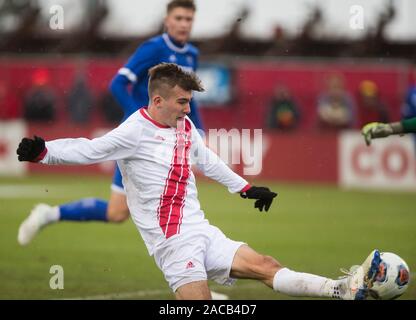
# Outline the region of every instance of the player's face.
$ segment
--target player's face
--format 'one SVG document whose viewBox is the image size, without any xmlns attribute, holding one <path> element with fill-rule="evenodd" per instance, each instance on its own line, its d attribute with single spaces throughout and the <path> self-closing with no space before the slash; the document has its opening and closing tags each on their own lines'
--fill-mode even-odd
<svg viewBox="0 0 416 320">
<path fill-rule="evenodd" d="M 190 113 L 190 103 L 192 96 L 192 91 L 188 91 L 184 90 L 178 86 L 176 86 L 170 91 L 170 95 L 167 97 L 162 99 L 160 103 L 161 107 L 161 120 L 167 125 L 176 128 L 178 121 L 183 121 L 185 116 Z"/>
<path fill-rule="evenodd" d="M 167 30 L 167 33 L 177 41 L 181 43 L 186 43 L 189 39 L 192 28 L 195 13 L 192 9 L 177 7 L 170 11 L 165 20 L 165 26 Z"/>
</svg>

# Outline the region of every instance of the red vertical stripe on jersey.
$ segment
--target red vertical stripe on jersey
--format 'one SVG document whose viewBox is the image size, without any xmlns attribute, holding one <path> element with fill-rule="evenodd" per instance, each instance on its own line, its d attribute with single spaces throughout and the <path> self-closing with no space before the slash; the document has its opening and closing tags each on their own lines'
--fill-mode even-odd
<svg viewBox="0 0 416 320">
<path fill-rule="evenodd" d="M 180 213 L 179 220 L 177 225 L 176 232 L 178 235 L 180 232 L 180 227 L 182 223 L 183 213 L 183 208 L 185 204 L 185 201 L 187 192 L 187 188 L 189 176 L 191 172 L 189 161 L 188 162 L 189 158 L 191 143 L 190 138 L 191 140 L 191 125 L 189 121 L 185 121 L 185 128 L 186 136 L 188 141 L 188 145 L 186 146 L 185 151 L 186 155 L 184 160 L 186 161 L 187 177 L 185 187 L 185 195 L 184 195 L 180 209 Z"/>
<path fill-rule="evenodd" d="M 176 143 L 173 152 L 173 156 L 170 169 L 165 184 L 164 192 L 161 196 L 158 211 L 159 224 L 166 238 L 168 238 L 180 232 L 180 225 L 182 221 L 183 209 L 185 203 L 186 189 L 188 179 L 190 174 L 189 155 L 191 144 L 190 139 L 191 127 L 190 122 L 186 120 L 182 128 L 178 127 L 176 131 Z"/>
</svg>

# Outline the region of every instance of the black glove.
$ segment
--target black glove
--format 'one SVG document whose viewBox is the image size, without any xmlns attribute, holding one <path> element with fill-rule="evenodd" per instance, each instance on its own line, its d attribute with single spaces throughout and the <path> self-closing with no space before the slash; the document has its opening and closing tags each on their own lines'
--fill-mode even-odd
<svg viewBox="0 0 416 320">
<path fill-rule="evenodd" d="M 240 193 L 241 197 L 244 198 L 253 199 L 257 199 L 257 200 L 254 207 L 259 209 L 262 212 L 264 208 L 266 212 L 267 211 L 268 211 L 271 205 L 273 200 L 277 195 L 277 193 L 272 192 L 269 188 L 265 187 L 260 187 L 252 186 L 251 188 L 244 192 Z"/>
<path fill-rule="evenodd" d="M 27 138 L 23 138 L 19 145 L 18 150 L 17 148 L 16 152 L 18 155 L 18 160 L 21 161 L 25 161 L 36 162 L 41 153 L 45 150 L 45 142 L 42 138 L 35 136 L 34 135 L 34 139 Z"/>
</svg>

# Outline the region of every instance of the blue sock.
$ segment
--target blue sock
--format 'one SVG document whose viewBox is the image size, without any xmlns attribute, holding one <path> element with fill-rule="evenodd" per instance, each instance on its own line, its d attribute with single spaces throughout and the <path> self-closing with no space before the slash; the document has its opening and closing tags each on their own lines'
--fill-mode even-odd
<svg viewBox="0 0 416 320">
<path fill-rule="evenodd" d="M 107 221 L 107 210 L 108 202 L 100 199 L 92 198 L 88 198 L 77 201 L 59 206 L 60 214 L 60 220 L 79 221 L 93 221 L 91 220 L 100 221 Z"/>
</svg>

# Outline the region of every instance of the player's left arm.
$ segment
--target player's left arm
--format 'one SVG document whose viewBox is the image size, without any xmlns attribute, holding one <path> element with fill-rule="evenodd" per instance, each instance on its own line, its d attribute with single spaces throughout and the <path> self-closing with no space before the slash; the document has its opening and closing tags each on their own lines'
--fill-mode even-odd
<svg viewBox="0 0 416 320">
<path fill-rule="evenodd" d="M 248 182 L 233 171 L 219 158 L 219 156 L 206 146 L 202 138 L 192 123 L 192 128 L 193 146 L 191 150 L 192 160 L 202 172 L 206 176 L 226 186 L 231 193 L 240 193 L 242 198 L 255 199 L 255 208 L 257 208 L 261 211 L 268 211 L 274 199 L 277 195 L 268 188 L 264 187 L 251 186 Z"/>
</svg>

